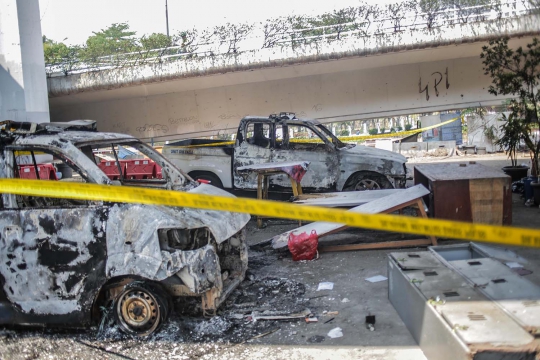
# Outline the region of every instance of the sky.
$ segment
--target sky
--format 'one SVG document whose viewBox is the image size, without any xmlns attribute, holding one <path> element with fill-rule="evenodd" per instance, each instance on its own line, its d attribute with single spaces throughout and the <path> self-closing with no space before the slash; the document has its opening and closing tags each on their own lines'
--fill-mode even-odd
<svg viewBox="0 0 540 360">
<path fill-rule="evenodd" d="M 157 32 L 166 33 L 165 6 L 165 0 L 39 0 L 43 35 L 56 41 L 61 41 L 69 45 L 83 44 L 93 31 L 98 31 L 105 28 L 114 23 L 128 22 L 130 29 L 137 32 L 137 36 Z M 180 31 L 195 28 L 205 28 L 227 23 L 244 22 L 260 23 L 270 18 L 295 14 L 315 15 L 336 9 L 360 5 L 360 0 L 202 0 L 168 0 L 170 35 L 176 34 Z M 397 0 L 368 0 L 364 2 L 380 4 L 390 2 L 397 2 Z"/>
</svg>

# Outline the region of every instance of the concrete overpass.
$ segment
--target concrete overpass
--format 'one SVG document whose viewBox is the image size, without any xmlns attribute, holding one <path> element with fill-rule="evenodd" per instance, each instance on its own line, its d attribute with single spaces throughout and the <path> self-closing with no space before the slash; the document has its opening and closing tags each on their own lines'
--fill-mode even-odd
<svg viewBox="0 0 540 360">
<path fill-rule="evenodd" d="M 447 26 L 436 29 L 416 28 L 397 33 L 357 37 L 346 37 L 339 41 L 323 41 L 301 48 L 277 48 L 246 51 L 236 54 L 199 57 L 158 64 L 151 64 L 48 78 L 51 117 L 55 122 L 85 118 L 97 120 L 99 130 L 122 132 L 144 138 L 165 139 L 211 135 L 221 131 L 233 132 L 240 119 L 247 114 L 262 115 L 284 111 L 296 112 L 301 117 L 315 118 L 323 122 L 345 121 L 464 108 L 473 106 L 500 104 L 503 99 L 488 94 L 489 78 L 484 74 L 479 54 L 488 40 L 506 35 L 511 37 L 512 46 L 525 45 L 540 32 L 540 16 L 529 13 L 522 13 L 504 18 Z"/>
</svg>

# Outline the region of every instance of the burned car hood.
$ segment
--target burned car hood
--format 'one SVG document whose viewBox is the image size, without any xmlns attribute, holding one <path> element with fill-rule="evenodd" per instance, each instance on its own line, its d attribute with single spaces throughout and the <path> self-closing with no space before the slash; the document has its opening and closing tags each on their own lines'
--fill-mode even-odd
<svg viewBox="0 0 540 360">
<path fill-rule="evenodd" d="M 359 145 L 357 145 L 351 148 L 344 148 L 340 150 L 344 155 L 357 156 L 369 157 L 398 162 L 403 164 L 407 162 L 406 158 L 402 155 L 389 151 L 370 147 Z"/>
<path fill-rule="evenodd" d="M 201 223 L 201 225 L 193 227 L 208 227 L 213 234 L 217 242 L 220 243 L 224 241 L 239 232 L 250 221 L 250 215 L 245 213 L 240 213 L 190 208 L 179 208 L 164 207 L 160 206 L 161 210 L 170 215 L 177 216 L 178 211 L 182 212 L 182 217 L 187 215 L 192 221 Z M 187 191 L 187 192 L 192 193 L 230 197 L 236 197 L 226 191 L 211 185 L 201 184 Z"/>
<path fill-rule="evenodd" d="M 173 207 L 154 205 L 130 204 L 125 203 L 113 206 L 109 220 L 113 220 L 117 224 L 112 231 L 117 233 L 112 236 L 119 239 L 149 239 L 156 235 L 158 229 L 176 228 L 189 229 L 201 228 L 205 227 L 209 229 L 218 243 L 223 242 L 237 233 L 251 220 L 249 214 L 191 208 Z M 225 191 L 210 185 L 202 184 L 187 191 L 189 193 L 194 193 L 234 197 Z"/>
</svg>

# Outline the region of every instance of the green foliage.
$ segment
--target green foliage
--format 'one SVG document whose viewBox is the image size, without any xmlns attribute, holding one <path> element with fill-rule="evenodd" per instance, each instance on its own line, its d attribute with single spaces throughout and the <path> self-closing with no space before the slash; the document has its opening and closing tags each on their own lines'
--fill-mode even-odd
<svg viewBox="0 0 540 360">
<path fill-rule="evenodd" d="M 412 128 L 412 124 L 405 124 L 405 131 L 410 131 Z"/>
<path fill-rule="evenodd" d="M 154 33 L 148 36 L 143 36 L 140 40 L 141 45 L 144 50 L 149 50 L 156 49 L 165 48 L 169 47 L 173 45 L 172 39 L 165 34 L 161 33 Z"/>
<path fill-rule="evenodd" d="M 499 127 L 503 135 L 500 139 L 496 141 L 496 145 L 501 147 L 507 152 L 509 157 L 511 161 L 512 166 L 517 166 L 517 152 L 522 135 L 523 131 L 523 125 L 521 121 L 517 118 L 516 114 L 512 113 L 507 117 L 505 114 L 502 114 L 502 118 L 501 120 L 505 122 Z"/>
<path fill-rule="evenodd" d="M 62 72 L 66 75 L 70 72 L 75 65 L 79 63 L 80 47 L 78 46 L 68 46 L 61 42 L 56 42 L 51 39 L 49 39 L 45 36 L 43 36 L 43 44 L 45 63 L 54 66 L 59 67 Z"/>
<path fill-rule="evenodd" d="M 129 25 L 126 23 L 115 24 L 110 25 L 109 27 L 98 32 L 93 32 L 93 35 L 88 38 L 86 42 L 86 47 L 82 50 L 83 60 L 88 62 L 97 63 L 100 57 L 132 52 L 140 49 L 139 45 L 134 37 L 137 32 L 129 31 Z M 119 61 L 120 60 L 117 56 L 115 60 Z"/>
<path fill-rule="evenodd" d="M 491 126 L 486 126 L 483 131 L 484 136 L 491 142 L 489 143 L 493 143 L 493 141 L 497 140 L 496 131 L 496 129 L 494 125 L 489 125 Z"/>
<path fill-rule="evenodd" d="M 368 130 L 369 135 L 374 135 L 378 134 L 378 130 L 377 128 L 373 128 Z"/>
<path fill-rule="evenodd" d="M 383 127 L 381 128 L 380 129 L 381 134 L 384 134 L 386 130 L 387 129 Z"/>
<path fill-rule="evenodd" d="M 340 136 L 349 136 L 350 134 L 348 130 L 346 129 L 344 129 L 340 131 Z"/>
<path fill-rule="evenodd" d="M 516 132 L 520 131 L 520 136 L 533 155 L 533 175 L 537 175 L 539 167 L 540 147 L 540 138 L 535 134 L 540 126 L 540 93 L 538 89 L 540 82 L 540 43 L 536 37 L 525 48 L 519 47 L 515 50 L 508 47 L 508 37 L 490 41 L 488 46 L 483 46 L 481 56 L 485 74 L 491 76 L 492 82 L 488 90 L 492 95 L 515 96 L 507 102 L 508 109 L 511 113 L 502 128 L 503 136 L 500 141 L 510 148 L 511 140 L 516 137 Z"/>
<path fill-rule="evenodd" d="M 227 48 L 227 53 L 236 53 L 240 50 L 238 46 L 239 42 L 247 37 L 252 30 L 253 30 L 254 26 L 250 24 L 239 24 L 227 23 L 226 25 L 220 26 L 216 26 L 214 29 L 214 34 L 219 41 L 220 46 L 224 44 Z"/>
<path fill-rule="evenodd" d="M 403 127 L 399 126 L 397 126 L 396 129 L 397 132 L 403 131 Z"/>
</svg>

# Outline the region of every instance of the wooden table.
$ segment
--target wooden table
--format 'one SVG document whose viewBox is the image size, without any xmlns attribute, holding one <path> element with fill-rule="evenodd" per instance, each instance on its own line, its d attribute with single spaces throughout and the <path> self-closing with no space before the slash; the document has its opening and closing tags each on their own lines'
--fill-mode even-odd
<svg viewBox="0 0 540 360">
<path fill-rule="evenodd" d="M 452 220 L 500 225 L 512 225 L 512 201 L 511 178 L 500 170 L 478 164 L 472 160 L 452 163 L 416 165 L 414 169 L 414 178 L 415 184 L 422 184 L 431 191 L 430 195 L 423 198 L 429 206 L 430 217 Z"/>
<path fill-rule="evenodd" d="M 289 177 L 294 197 L 303 194 L 301 186 L 301 181 L 307 170 L 310 162 L 306 161 L 300 161 L 296 162 L 281 162 L 258 164 L 244 166 L 237 168 L 237 172 L 255 172 L 257 175 L 257 199 L 268 199 L 269 185 L 269 177 L 273 175 L 285 174 Z M 262 217 L 257 215 L 257 224 L 258 228 L 262 228 Z"/>
</svg>

